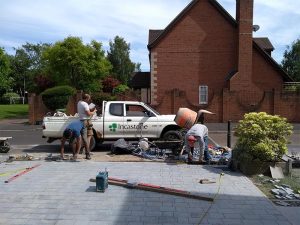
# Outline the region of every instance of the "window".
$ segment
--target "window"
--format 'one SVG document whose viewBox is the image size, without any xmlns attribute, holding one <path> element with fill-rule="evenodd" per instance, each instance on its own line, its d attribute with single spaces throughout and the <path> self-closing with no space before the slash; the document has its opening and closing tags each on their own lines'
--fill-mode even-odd
<svg viewBox="0 0 300 225">
<path fill-rule="evenodd" d="M 208 86 L 204 85 L 200 85 L 199 88 L 199 104 L 207 104 L 208 102 Z"/>
<path fill-rule="evenodd" d="M 118 116 L 123 116 L 123 104 L 121 103 L 112 103 L 111 102 L 109 111 L 111 115 Z"/>
<path fill-rule="evenodd" d="M 131 105 L 127 104 L 126 107 L 126 116 L 144 117 L 148 114 L 146 114 L 147 110 L 145 108 L 139 105 Z"/>
</svg>

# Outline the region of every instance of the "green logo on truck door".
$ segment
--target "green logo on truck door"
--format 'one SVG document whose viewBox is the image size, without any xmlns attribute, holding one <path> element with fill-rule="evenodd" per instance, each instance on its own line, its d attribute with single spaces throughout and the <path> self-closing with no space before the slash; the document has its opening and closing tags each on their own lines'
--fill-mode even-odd
<svg viewBox="0 0 300 225">
<path fill-rule="evenodd" d="M 148 125 L 144 125 L 143 123 L 127 125 L 122 125 L 115 123 L 111 123 L 113 124 L 109 125 L 109 128 L 111 132 L 116 132 L 117 129 L 123 130 L 127 131 L 125 130 L 146 130 L 148 129 Z"/>
<path fill-rule="evenodd" d="M 110 131 L 115 132 L 116 132 L 117 125 L 118 124 L 114 123 L 110 125 L 109 126 Z"/>
</svg>

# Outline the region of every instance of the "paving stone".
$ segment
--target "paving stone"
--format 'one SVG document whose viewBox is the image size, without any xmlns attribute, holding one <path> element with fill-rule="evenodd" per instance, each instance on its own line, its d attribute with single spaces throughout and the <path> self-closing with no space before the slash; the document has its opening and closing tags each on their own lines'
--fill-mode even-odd
<svg viewBox="0 0 300 225">
<path fill-rule="evenodd" d="M 227 224 L 225 225 L 230 224 L 239 224 L 239 225 L 243 224 L 244 221 L 240 219 L 224 219 L 222 220 L 223 224 Z M 257 224 L 259 224 L 258 222 Z"/>
<path fill-rule="evenodd" d="M 225 219 L 242 219 L 242 215 L 241 215 L 237 213 L 231 212 L 233 213 L 225 213 L 223 214 Z"/>
<path fill-rule="evenodd" d="M 261 220 L 252 219 L 250 220 L 243 220 L 243 223 L 241 224 L 248 225 L 252 225 L 263 224 Z M 274 223 L 272 224 L 277 225 L 277 222 L 275 221 L 272 222 Z"/>
<path fill-rule="evenodd" d="M 151 224 L 160 225 L 164 224 L 181 225 L 198 224 L 205 214 L 201 224 L 252 224 L 259 221 L 263 224 L 284 224 L 288 223 L 285 217 L 275 209 L 271 202 L 253 185 L 249 179 L 238 173 L 227 172 L 221 181 L 220 191 L 213 203 L 209 202 L 164 194 L 125 188 L 111 185 L 104 194 L 95 192 L 95 183 L 88 182 L 90 178 L 95 177 L 98 171 L 103 170 L 106 166 L 109 170 L 109 176 L 124 179 L 135 180 L 139 182 L 148 183 L 173 188 L 178 188 L 206 196 L 215 196 L 219 183 L 202 186 L 198 182 L 200 178 L 219 179 L 220 170 L 205 166 L 191 165 L 172 165 L 151 162 L 129 163 L 94 162 L 82 161 L 78 163 L 60 162 L 44 162 L 19 162 L 4 169 L 7 171 L 32 166 L 37 163 L 41 163 L 42 165 L 8 184 L 4 184 L 4 179 L 0 176 L 0 224 L 8 225 L 13 224 L 53 224 L 57 225 L 80 224 L 122 225 Z M 0 164 L 0 172 L 2 168 Z"/>
<path fill-rule="evenodd" d="M 57 225 L 74 225 L 75 221 L 73 220 L 59 220 L 54 224 Z"/>
<path fill-rule="evenodd" d="M 57 223 L 57 221 L 51 220 L 41 220 L 33 219 L 29 219 L 25 221 L 26 225 L 56 225 Z"/>
<path fill-rule="evenodd" d="M 11 225 L 9 224 L 14 225 L 22 225 L 27 223 L 23 220 L 25 219 L 6 219 L 5 221 L 5 225 L 7 224 Z"/>
</svg>

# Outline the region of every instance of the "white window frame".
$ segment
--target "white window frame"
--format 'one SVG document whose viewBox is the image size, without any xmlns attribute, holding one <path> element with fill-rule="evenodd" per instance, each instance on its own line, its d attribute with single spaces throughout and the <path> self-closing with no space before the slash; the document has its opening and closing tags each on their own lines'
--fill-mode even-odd
<svg viewBox="0 0 300 225">
<path fill-rule="evenodd" d="M 200 85 L 199 88 L 199 104 L 208 104 L 208 86 L 206 85 Z"/>
</svg>

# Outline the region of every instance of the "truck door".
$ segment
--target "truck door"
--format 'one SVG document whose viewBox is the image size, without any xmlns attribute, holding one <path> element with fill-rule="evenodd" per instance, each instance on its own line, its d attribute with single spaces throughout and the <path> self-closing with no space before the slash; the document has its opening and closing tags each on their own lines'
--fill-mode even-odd
<svg viewBox="0 0 300 225">
<path fill-rule="evenodd" d="M 124 137 L 129 138 L 137 138 L 142 137 L 157 138 L 158 127 L 157 122 L 157 117 L 147 109 L 141 105 L 137 104 L 127 103 L 125 105 L 125 110 L 124 131 Z"/>
<path fill-rule="evenodd" d="M 104 130 L 105 138 L 109 139 L 122 138 L 123 138 L 124 134 L 124 128 L 123 130 L 124 122 L 124 104 L 122 103 L 110 103 L 107 108 L 106 106 L 105 108 L 105 112 L 103 113 L 104 117 Z"/>
</svg>

